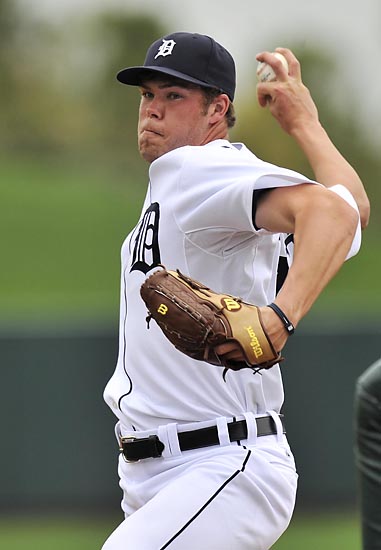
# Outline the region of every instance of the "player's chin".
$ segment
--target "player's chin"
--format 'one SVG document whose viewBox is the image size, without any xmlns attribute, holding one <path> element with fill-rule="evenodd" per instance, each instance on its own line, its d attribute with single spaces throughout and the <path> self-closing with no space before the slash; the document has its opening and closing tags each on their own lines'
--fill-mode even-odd
<svg viewBox="0 0 381 550">
<path fill-rule="evenodd" d="M 140 146 L 139 149 L 140 154 L 142 158 L 146 161 L 150 163 L 157 159 L 158 158 L 163 154 L 161 151 L 156 148 L 150 147 Z"/>
<path fill-rule="evenodd" d="M 166 148 L 162 145 L 156 143 L 152 143 L 152 141 L 145 140 L 141 139 L 143 140 L 139 140 L 139 151 L 142 158 L 146 161 L 150 163 L 152 162 L 167 152 Z"/>
</svg>

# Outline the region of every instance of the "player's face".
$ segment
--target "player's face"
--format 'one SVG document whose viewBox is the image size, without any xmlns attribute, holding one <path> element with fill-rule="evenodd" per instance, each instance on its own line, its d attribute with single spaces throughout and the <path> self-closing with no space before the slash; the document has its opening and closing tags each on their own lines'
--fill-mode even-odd
<svg viewBox="0 0 381 550">
<path fill-rule="evenodd" d="M 138 135 L 138 144 L 140 153 L 146 161 L 152 162 L 164 154 L 172 150 L 185 145 L 201 145 L 207 142 L 210 129 L 208 111 L 205 106 L 205 100 L 201 90 L 197 88 L 189 88 L 169 82 L 153 80 L 144 82 L 141 88 L 141 100 L 139 112 Z"/>
</svg>

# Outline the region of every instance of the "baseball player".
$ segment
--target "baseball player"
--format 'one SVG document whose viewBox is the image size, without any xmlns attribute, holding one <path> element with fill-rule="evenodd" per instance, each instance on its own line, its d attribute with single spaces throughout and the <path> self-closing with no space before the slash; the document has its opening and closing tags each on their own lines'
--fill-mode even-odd
<svg viewBox="0 0 381 550">
<path fill-rule="evenodd" d="M 258 55 L 256 59 L 269 63 L 277 74 L 277 82 L 258 84 L 259 105 L 267 106 L 284 130 L 297 141 L 313 168 L 316 180 L 260 160 L 241 143 L 230 143 L 227 133 L 234 123 L 235 65 L 230 53 L 211 37 L 178 31 L 152 43 L 142 66 L 122 69 L 117 78 L 121 83 L 139 87 L 141 97 L 138 128 L 138 145 L 141 157 L 149 163 L 149 183 L 140 219 L 123 244 L 121 254 L 120 348 L 116 369 L 105 390 L 104 398 L 117 417 L 116 436 L 120 446 L 119 472 L 124 520 L 103 545 L 103 550 L 195 550 L 264 550 L 270 548 L 289 525 L 295 502 L 297 479 L 294 459 L 285 435 L 285 420 L 281 414 L 283 390 L 279 365 L 257 372 L 249 368 L 225 373 L 217 366 L 190 358 L 178 351 L 153 322 L 147 330 L 145 305 L 140 295 L 141 284 L 160 265 L 179 270 L 219 292 L 226 292 L 260 306 L 262 321 L 275 348 L 280 351 L 312 304 L 346 259 L 358 251 L 360 244 L 360 223 L 367 225 L 368 201 L 359 176 L 334 147 L 319 122 L 316 107 L 303 84 L 297 59 L 288 49 L 280 49 L 289 63 L 288 73 L 269 51 Z M 288 274 L 276 296 L 277 266 L 282 247 L 294 251 Z M 240 353 L 227 342 L 219 345 L 219 353 L 233 361 L 241 361 Z"/>
<path fill-rule="evenodd" d="M 380 506 L 381 498 L 381 365 L 381 358 L 365 370 L 363 374 L 358 378 L 355 391 L 355 456 L 358 475 L 358 482 L 360 501 L 360 508 L 362 532 L 362 550 L 376 550 L 381 548 L 381 510 Z"/>
</svg>

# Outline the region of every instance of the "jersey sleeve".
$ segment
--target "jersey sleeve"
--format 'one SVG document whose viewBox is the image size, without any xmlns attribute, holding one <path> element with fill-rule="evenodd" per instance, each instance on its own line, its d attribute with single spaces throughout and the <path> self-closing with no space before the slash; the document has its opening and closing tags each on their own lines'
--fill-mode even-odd
<svg viewBox="0 0 381 550">
<path fill-rule="evenodd" d="M 180 227 L 185 233 L 217 228 L 225 229 L 234 232 L 267 233 L 267 231 L 255 227 L 253 217 L 253 192 L 279 187 L 290 186 L 306 183 L 317 183 L 300 174 L 259 160 L 252 153 L 228 148 L 203 146 L 187 148 L 186 157 L 183 164 L 178 182 L 178 195 L 179 201 L 176 208 L 177 221 Z"/>
</svg>

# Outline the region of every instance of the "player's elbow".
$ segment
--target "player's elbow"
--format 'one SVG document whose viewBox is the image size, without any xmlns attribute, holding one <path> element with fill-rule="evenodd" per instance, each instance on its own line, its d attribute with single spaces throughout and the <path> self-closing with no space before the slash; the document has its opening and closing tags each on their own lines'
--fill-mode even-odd
<svg viewBox="0 0 381 550">
<path fill-rule="evenodd" d="M 325 196 L 325 213 L 335 221 L 343 239 L 348 241 L 351 244 L 357 228 L 359 220 L 359 215 L 357 211 L 345 201 L 338 196 L 333 195 L 329 197 Z"/>
<path fill-rule="evenodd" d="M 357 204 L 359 209 L 360 217 L 361 228 L 364 229 L 368 226 L 369 222 L 370 214 L 370 204 L 369 200 L 367 196 L 364 196 L 361 201 L 358 201 Z"/>
</svg>

